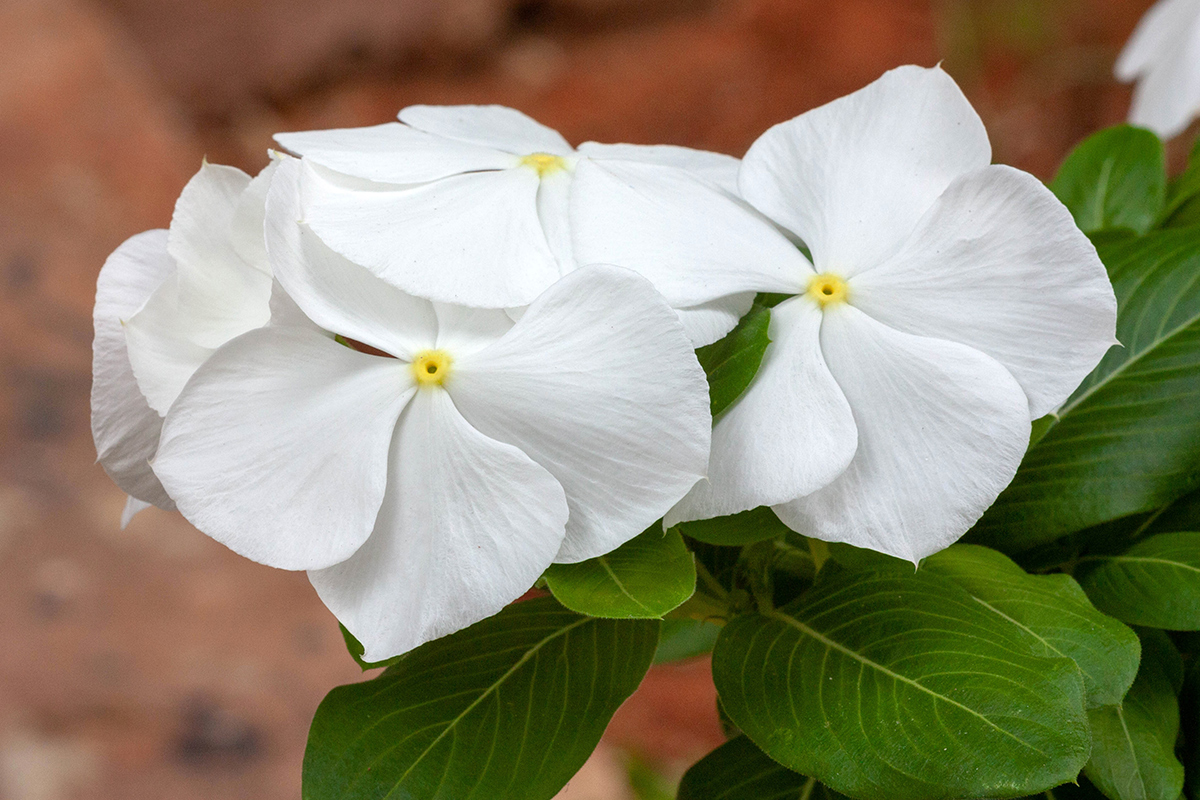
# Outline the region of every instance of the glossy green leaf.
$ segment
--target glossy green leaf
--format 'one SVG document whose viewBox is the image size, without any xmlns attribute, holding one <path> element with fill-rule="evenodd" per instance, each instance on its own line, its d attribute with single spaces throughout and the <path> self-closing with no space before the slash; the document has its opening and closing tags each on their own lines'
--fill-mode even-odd
<svg viewBox="0 0 1200 800">
<path fill-rule="evenodd" d="M 721 629 L 721 624 L 699 619 L 682 618 L 676 619 L 668 618 L 663 621 L 659 643 L 654 658 L 654 664 L 670 663 L 711 653 Z"/>
<path fill-rule="evenodd" d="M 690 768 L 681 781 L 676 800 L 840 800 L 843 796 L 821 785 L 814 780 L 787 769 L 774 761 L 744 736 L 738 736 L 715 749 Z"/>
<path fill-rule="evenodd" d="M 1187 170 L 1171 182 L 1168 188 L 1166 205 L 1161 216 L 1161 226 L 1166 227 L 1184 227 L 1200 224 L 1200 153 L 1193 149 Z"/>
<path fill-rule="evenodd" d="M 1151 131 L 1122 125 L 1098 132 L 1082 142 L 1068 157 L 1050 185 L 1051 190 L 1070 210 L 1078 226 L 1085 232 L 1124 227 L 1143 234 L 1152 227 L 1163 209 L 1166 190 L 1165 151 L 1162 142 Z"/>
<path fill-rule="evenodd" d="M 769 334 L 770 308 L 756 303 L 729 334 L 718 342 L 699 348 L 696 352 L 700 363 L 707 375 L 710 389 L 711 412 L 714 418 L 735 401 L 750 384 L 757 372 L 770 339 Z"/>
<path fill-rule="evenodd" d="M 416 649 L 375 680 L 334 689 L 321 704 L 312 725 L 303 766 L 303 797 L 307 800 L 406 798 L 421 800 L 548 800 L 567 782 L 591 753 L 614 711 L 639 684 L 654 654 L 660 622 L 649 620 L 606 620 L 583 617 L 562 608 L 550 597 L 513 604 L 494 617 Z"/>
<path fill-rule="evenodd" d="M 1081 582 L 1089 597 L 1098 609 L 1131 624 L 1174 630 L 1200 630 L 1200 532 L 1159 533 L 1139 542 L 1122 554 L 1087 556 L 1081 559 Z"/>
<path fill-rule="evenodd" d="M 1088 758 L 1089 746 L 1082 675 L 1072 659 L 1039 657 L 1030 650 L 1027 632 L 987 610 L 950 580 L 933 575 L 831 570 L 801 599 L 780 609 L 734 618 L 723 630 L 713 654 L 714 679 L 726 713 L 758 746 L 780 763 L 850 796 L 916 800 L 973 797 L 1010 797 L 1041 791 L 1074 778 Z"/>
<path fill-rule="evenodd" d="M 1121 704 L 1089 710 L 1093 741 L 1092 754 L 1084 773 L 1111 800 L 1178 800 L 1183 787 L 1184 769 L 1174 754 L 1179 725 L 1179 709 L 1175 688 L 1168 673 L 1170 666 L 1162 663 L 1162 654 L 1147 646 L 1145 658 L 1136 680 Z"/>
<path fill-rule="evenodd" d="M 1097 611 L 1077 582 L 1067 574 L 1030 575 L 1005 556 L 994 550 L 974 545 L 955 545 L 924 560 L 920 570 L 950 579 L 966 591 L 988 611 L 1014 622 L 1028 634 L 1031 649 L 1040 655 L 1067 657 L 1075 661 L 1083 674 L 1089 707 L 1116 704 L 1125 696 L 1138 671 L 1140 648 L 1137 634 L 1121 622 Z"/>
<path fill-rule="evenodd" d="M 665 534 L 657 522 L 640 535 L 605 555 L 574 564 L 553 564 L 544 574 L 546 584 L 555 597 L 567 608 L 589 616 L 621 619 L 658 618 L 685 602 L 695 591 L 696 571 L 693 559 L 680 534 L 672 529 Z"/>
<path fill-rule="evenodd" d="M 1099 247 L 1119 300 L 1118 338 L 1125 346 L 1112 348 L 1059 412 L 1058 421 L 1029 449 L 1013 481 L 968 535 L 968 540 L 1011 553 L 1041 545 L 1069 533 L 1134 514 L 1151 511 L 1200 486 L 1200 229 L 1152 232 L 1141 238 L 1129 238 Z"/>
<path fill-rule="evenodd" d="M 695 540 L 715 545 L 740 546 L 787 534 L 790 530 L 768 506 L 760 507 L 728 516 L 682 523 L 676 526 L 681 533 Z"/>
</svg>

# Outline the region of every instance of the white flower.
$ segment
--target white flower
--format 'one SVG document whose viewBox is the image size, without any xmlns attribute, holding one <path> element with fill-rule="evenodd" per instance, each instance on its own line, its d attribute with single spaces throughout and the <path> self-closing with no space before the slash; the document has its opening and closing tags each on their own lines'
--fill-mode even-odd
<svg viewBox="0 0 1200 800">
<path fill-rule="evenodd" d="M 301 310 L 322 328 L 396 357 L 388 358 L 349 348 L 313 328 L 273 323 L 223 346 L 199 369 L 166 416 L 154 469 L 182 512 L 195 526 L 249 558 L 281 568 L 306 570 L 323 601 L 364 644 L 369 661 L 390 657 L 491 615 L 526 591 L 552 561 L 577 561 L 605 553 L 636 535 L 667 511 L 705 473 L 711 430 L 706 380 L 676 315 L 646 280 L 623 268 L 590 267 L 574 271 L 538 296 L 515 324 L 503 310 L 472 309 L 413 298 L 332 252 L 298 219 L 302 167 L 288 158 L 279 165 L 268 199 L 268 247 L 275 276 Z"/>
<path fill-rule="evenodd" d="M 221 343 L 267 322 L 272 282 L 262 234 L 266 194 L 273 166 L 266 167 L 255 180 L 237 169 L 205 163 L 184 189 L 176 205 L 169 230 L 151 230 L 131 237 L 111 254 L 99 274 L 94 317 L 92 428 L 100 463 L 117 485 L 130 495 L 121 525 L 150 503 L 170 510 L 175 507 L 148 465 L 157 447 L 163 416 L 192 373 Z"/>
<path fill-rule="evenodd" d="M 767 130 L 744 157 L 738 182 L 744 198 L 810 246 L 814 264 L 795 254 L 792 297 L 772 309 L 769 346 L 756 380 L 715 425 L 710 473 L 668 517 L 669 522 L 723 515 L 769 504 L 789 527 L 819 539 L 844 542 L 915 561 L 948 545 L 968 529 L 1011 479 L 1024 453 L 1033 419 L 1058 407 L 1114 342 L 1116 302 L 1101 262 L 1064 207 L 1034 177 L 1004 166 L 989 166 L 990 148 L 982 123 L 952 80 L 940 69 L 901 67 L 855 93 Z"/>
<path fill-rule="evenodd" d="M 1129 117 L 1130 123 L 1150 129 L 1164 138 L 1170 138 L 1182 132 L 1200 111 L 1200 0 L 1160 0 L 1142 18 L 1115 64 L 1115 73 L 1119 80 L 1126 82 L 1137 81 Z"/>
<path fill-rule="evenodd" d="M 409 293 L 437 301 L 489 308 L 524 306 L 558 278 L 580 265 L 602 262 L 630 268 L 648 278 L 679 313 L 694 343 L 701 346 L 722 337 L 749 308 L 755 291 L 772 291 L 785 280 L 790 248 L 779 246 L 768 223 L 735 200 L 736 158 L 674 146 L 607 145 L 589 142 L 574 150 L 562 136 L 515 110 L 497 106 L 410 106 L 399 113 L 400 122 L 364 128 L 278 134 L 276 140 L 305 159 L 306 223 L 335 251 Z"/>
</svg>

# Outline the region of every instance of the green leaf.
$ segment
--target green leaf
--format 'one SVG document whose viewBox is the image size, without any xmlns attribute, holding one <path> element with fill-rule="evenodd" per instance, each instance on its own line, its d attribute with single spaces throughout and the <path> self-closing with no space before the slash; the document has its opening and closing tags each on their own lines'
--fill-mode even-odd
<svg viewBox="0 0 1200 800">
<path fill-rule="evenodd" d="M 1088 233 L 1102 229 L 1128 228 L 1140 233 L 1148 232 L 1158 218 L 1163 208 L 1166 189 L 1165 150 L 1162 142 L 1151 131 L 1122 125 L 1098 132 L 1085 140 L 1069 155 L 1050 185 L 1051 190 L 1067 206 L 1081 230 Z"/>
<path fill-rule="evenodd" d="M 1082 675 L 1072 659 L 1039 657 L 1030 651 L 1026 632 L 986 609 L 951 581 L 934 575 L 833 570 L 801 599 L 778 610 L 734 618 L 723 630 L 713 654 L 714 679 L 725 710 L 742 731 L 777 762 L 848 795 L 906 800 L 973 797 L 1009 797 L 1041 791 L 1074 778 L 1087 760 L 1089 749 Z"/>
<path fill-rule="evenodd" d="M 1122 623 L 1096 610 L 1076 581 L 1065 574 L 1031 576 L 1005 556 L 991 549 L 972 545 L 955 545 L 924 560 L 920 570 L 952 580 L 990 612 L 1012 621 L 1027 632 L 1032 650 L 1039 655 L 1073 658 L 1083 674 L 1089 707 L 1116 704 L 1125 696 L 1138 671 L 1140 648 L 1137 634 Z"/>
<path fill-rule="evenodd" d="M 560 603 L 574 611 L 591 616 L 622 619 L 659 618 L 684 602 L 695 592 L 696 572 L 693 558 L 679 533 L 673 529 L 664 534 L 658 522 L 646 531 L 605 555 L 574 564 L 552 564 L 544 574 L 547 586 Z"/>
<path fill-rule="evenodd" d="M 403 655 L 394 657 L 378 662 L 367 662 L 362 657 L 365 653 L 365 648 L 349 630 L 339 623 L 339 627 L 348 651 L 352 658 L 364 672 L 369 670 L 388 666 L 402 659 Z"/>
<path fill-rule="evenodd" d="M 545 800 L 552 797 L 580 767 L 596 745 L 613 712 L 639 684 L 653 657 L 660 623 L 652 620 L 623 621 L 592 619 L 569 612 L 547 597 L 514 604 L 495 616 L 449 636 L 420 646 L 375 680 L 333 689 L 317 709 L 304 759 L 302 793 L 305 800 L 341 800 L 407 797 L 417 800 Z"/>
<path fill-rule="evenodd" d="M 1177 800 L 1183 788 L 1184 769 L 1174 753 L 1179 727 L 1179 708 L 1175 690 L 1164 666 L 1156 658 L 1146 658 L 1136 680 L 1121 704 L 1089 710 L 1093 741 L 1092 756 L 1084 771 L 1088 778 L 1111 800 Z M 1147 646 L 1147 656 L 1155 653 Z"/>
<path fill-rule="evenodd" d="M 770 308 L 756 303 L 731 332 L 718 342 L 699 348 L 696 353 L 700 363 L 707 375 L 710 389 L 711 414 L 714 418 L 735 401 L 750 384 L 758 370 L 769 341 Z"/>
<path fill-rule="evenodd" d="M 1116 332 L 1124 347 L 1114 347 L 1060 410 L 1058 420 L 1028 451 L 1014 479 L 968 535 L 968 540 L 1011 553 L 1029 549 L 1082 529 L 1141 512 L 1151 511 L 1200 486 L 1200 229 L 1153 232 L 1139 239 L 1127 239 L 1099 247 L 1112 279 L 1120 307 Z"/>
<path fill-rule="evenodd" d="M 721 625 L 704 620 L 681 618 L 679 619 L 664 619 L 659 642 L 654 658 L 654 664 L 670 663 L 710 653 L 720 632 Z"/>
<path fill-rule="evenodd" d="M 698 541 L 716 545 L 731 546 L 739 546 L 756 542 L 786 534 L 790 531 L 768 506 L 760 507 L 729 516 L 681 523 L 676 527 L 682 534 Z"/>
<path fill-rule="evenodd" d="M 840 800 L 843 796 L 819 784 L 815 780 L 791 771 L 774 761 L 744 736 L 738 736 L 715 749 L 689 769 L 682 779 L 676 796 L 677 800 Z"/>
<path fill-rule="evenodd" d="M 1097 608 L 1128 623 L 1172 630 L 1200 630 L 1200 532 L 1160 533 L 1142 541 L 1121 554 L 1085 556 L 1079 562 L 1090 568 L 1081 579 L 1083 587 Z"/>
<path fill-rule="evenodd" d="M 1193 149 L 1188 168 L 1168 186 L 1166 205 L 1161 216 L 1161 226 L 1166 227 L 1184 227 L 1200 224 L 1200 153 Z"/>
</svg>

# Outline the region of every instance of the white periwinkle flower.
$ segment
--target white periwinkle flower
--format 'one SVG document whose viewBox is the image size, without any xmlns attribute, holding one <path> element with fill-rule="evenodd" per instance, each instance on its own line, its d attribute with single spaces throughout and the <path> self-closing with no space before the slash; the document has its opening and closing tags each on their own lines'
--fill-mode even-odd
<svg viewBox="0 0 1200 800">
<path fill-rule="evenodd" d="M 278 134 L 276 140 L 304 158 L 305 222 L 330 248 L 412 295 L 470 306 L 492 308 L 525 306 L 558 278 L 580 265 L 603 262 L 630 268 L 648 278 L 677 310 L 695 344 L 703 345 L 722 337 L 750 307 L 755 291 L 771 291 L 785 275 L 786 247 L 775 253 L 762 243 L 776 241 L 768 223 L 739 204 L 734 196 L 738 160 L 728 156 L 673 146 L 609 145 L 587 142 L 574 149 L 555 131 L 514 110 L 498 106 L 412 106 L 400 111 L 398 122 L 363 128 Z"/>
<path fill-rule="evenodd" d="M 253 179 L 238 169 L 205 163 L 184 189 L 176 205 L 169 230 L 151 230 L 131 237 L 110 255 L 99 275 L 94 316 L 92 427 L 100 463 L 120 488 L 130 495 L 122 523 L 147 505 L 175 508 L 148 464 L 157 449 L 162 419 L 190 376 L 219 345 L 268 321 L 272 282 L 263 239 L 264 207 L 273 164 Z"/>
<path fill-rule="evenodd" d="M 1129 116 L 1130 123 L 1150 129 L 1164 138 L 1170 138 L 1182 132 L 1200 111 L 1200 0 L 1160 0 L 1142 18 L 1115 64 L 1116 77 L 1125 82 L 1137 81 Z"/>
<path fill-rule="evenodd" d="M 319 327 L 274 323 L 222 346 L 195 374 L 167 414 L 154 469 L 184 515 L 199 528 L 246 557 L 281 568 L 306 570 L 323 601 L 366 647 L 366 659 L 381 660 L 487 617 L 525 592 L 552 561 L 574 562 L 608 552 L 639 533 L 675 504 L 705 472 L 711 431 L 706 380 L 676 314 L 645 279 L 626 269 L 596 266 L 575 270 L 539 295 L 515 324 L 503 310 L 472 309 L 414 298 L 331 251 L 300 219 L 301 164 L 290 158 L 280 163 L 268 197 L 267 244 L 275 277 L 302 311 Z M 385 357 L 349 348 L 322 331 L 330 331 L 395 357 Z"/>
<path fill-rule="evenodd" d="M 789 527 L 808 535 L 916 560 L 950 544 L 970 527 L 1013 477 L 1028 442 L 1031 420 L 1057 408 L 1114 342 L 1116 302 L 1104 268 L 1067 211 L 1038 180 L 1013 168 L 990 165 L 990 146 L 982 123 L 951 78 L 938 68 L 900 67 L 855 93 L 769 129 L 746 153 L 738 183 L 746 200 L 809 245 L 814 263 L 795 253 L 792 296 L 772 309 L 769 348 L 754 383 L 715 425 L 710 473 L 669 516 L 669 521 L 712 517 L 769 504 Z"/>
</svg>

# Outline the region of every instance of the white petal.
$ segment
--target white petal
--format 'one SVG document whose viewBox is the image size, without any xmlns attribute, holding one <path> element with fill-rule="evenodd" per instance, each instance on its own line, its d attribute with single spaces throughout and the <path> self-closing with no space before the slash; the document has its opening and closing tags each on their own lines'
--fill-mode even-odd
<svg viewBox="0 0 1200 800">
<path fill-rule="evenodd" d="M 613 160 L 641 162 L 679 168 L 707 181 L 732 194 L 737 195 L 737 178 L 741 160 L 725 154 L 671 145 L 604 144 L 593 142 L 584 142 L 578 149 L 579 153 L 595 160 Z"/>
<path fill-rule="evenodd" d="M 546 240 L 537 211 L 536 199 L 540 181 L 535 170 L 522 168 L 462 175 L 411 188 L 370 192 L 348 189 L 324 180 L 304 166 L 304 219 L 330 248 L 408 293 L 436 301 L 487 307 L 526 305 L 559 276 L 560 270 Z"/>
<path fill-rule="evenodd" d="M 1129 82 L 1150 71 L 1155 64 L 1162 62 L 1195 25 L 1200 15 L 1200 5 L 1194 0 L 1159 0 L 1141 18 L 1119 56 L 1113 71 L 1119 80 Z"/>
<path fill-rule="evenodd" d="M 858 429 L 858 450 L 846 471 L 830 485 L 806 497 L 773 507 L 784 523 L 807 536 L 852 544 L 915 562 L 951 544 L 969 529 L 1011 480 L 1024 453 L 1031 427 L 1024 391 L 998 362 L 964 345 L 897 332 L 848 305 L 827 309 L 821 332 L 822 349 L 834 375 L 850 403 Z"/>
<path fill-rule="evenodd" d="M 483 434 L 518 447 L 559 480 L 572 511 L 559 561 L 577 561 L 605 553 L 638 534 L 664 513 L 705 473 L 710 437 L 707 383 L 677 317 L 643 278 L 620 268 L 589 266 L 569 274 L 539 297 L 508 333 L 496 343 L 461 360 L 446 385 L 462 415 Z"/>
<path fill-rule="evenodd" d="M 226 264 L 240 261 L 231 234 L 243 192 L 248 188 L 252 178 L 237 168 L 204 162 L 201 168 L 187 183 L 176 203 L 171 223 L 167 249 L 181 266 L 201 268 L 211 263 Z"/>
<path fill-rule="evenodd" d="M 495 105 L 477 105 L 445 106 L 415 105 L 402 109 L 398 119 L 416 129 L 462 142 L 496 148 L 517 155 L 544 153 L 556 155 L 568 155 L 573 152 L 568 142 L 556 131 L 511 108 Z"/>
<path fill-rule="evenodd" d="M 581 159 L 575 169 L 570 211 L 577 262 L 616 264 L 635 270 L 650 280 L 674 307 L 693 306 L 732 294 L 750 291 L 801 292 L 813 270 L 801 253 L 765 219 L 684 170 L 643 163 Z"/>
<path fill-rule="evenodd" d="M 856 428 L 849 404 L 827 367 L 818 341 L 822 315 L 815 303 L 806 297 L 795 297 L 772 308 L 769 332 L 771 340 L 755 379 L 743 395 L 719 418 L 714 428 L 708 481 L 701 481 L 667 517 L 667 524 L 726 515 L 795 498 L 825 486 L 843 472 L 854 455 L 857 444 Z"/>
<path fill-rule="evenodd" d="M 1130 123 L 1148 128 L 1166 139 L 1172 138 L 1185 130 L 1190 122 L 1200 111 L 1200 12 L 1179 33 L 1179 38 L 1162 53 L 1159 60 L 1150 66 L 1135 88 L 1129 118 Z"/>
<path fill-rule="evenodd" d="M 93 378 L 91 393 L 92 430 L 100 463 L 116 484 L 133 497 L 169 509 L 174 505 L 148 465 L 157 448 L 162 419 L 148 404 L 138 387 L 129 361 L 122 321 L 139 308 L 153 292 L 175 269 L 174 261 L 167 252 L 167 230 L 152 230 L 130 237 L 110 255 L 100 272 L 94 311 Z"/>
<path fill-rule="evenodd" d="M 1087 237 L 1079 231 L 1065 207 L 1033 176 L 1005 166 L 990 166 L 957 179 L 934 205 L 904 247 L 883 265 L 855 276 L 849 283 L 852 303 L 868 315 L 898 330 L 964 343 L 996 359 L 1013 374 L 1027 394 L 1033 419 L 1056 409 L 1095 366 L 1115 340 L 1116 300 L 1104 267 Z"/>
<path fill-rule="evenodd" d="M 202 531 L 248 558 L 283 569 L 317 569 L 343 561 L 356 551 L 371 532 L 385 492 L 389 443 L 401 411 L 416 389 L 408 363 L 356 352 L 312 331 L 296 328 L 265 328 L 248 333 L 217 351 L 194 376 L 166 418 L 154 469 L 186 518 Z"/>
<path fill-rule="evenodd" d="M 448 351 L 458 357 L 480 350 L 500 338 L 513 326 L 514 320 L 505 309 L 483 309 L 435 303 L 434 307 L 437 318 L 437 328 L 436 347 Z"/>
<path fill-rule="evenodd" d="M 557 262 L 560 274 L 564 274 L 579 266 L 575 260 L 570 221 L 570 194 L 573 181 L 573 172 L 568 170 L 557 170 L 543 176 L 537 191 L 536 200 L 537 214 L 549 248 Z"/>
<path fill-rule="evenodd" d="M 755 298 L 755 292 L 728 295 L 704 304 L 677 309 L 677 313 L 693 346 L 698 348 L 717 341 L 730 332 L 750 309 Z"/>
<path fill-rule="evenodd" d="M 132 496 L 127 496 L 126 504 L 123 509 L 120 521 L 120 527 L 123 531 L 138 513 L 152 506 L 153 504 L 142 501 Z"/>
<path fill-rule="evenodd" d="M 392 449 L 388 491 L 373 534 L 358 552 L 342 564 L 308 573 L 322 600 L 365 647 L 367 661 L 383 660 L 491 616 L 525 592 L 546 568 L 561 544 L 568 513 L 563 491 L 553 477 L 516 448 L 490 439 L 468 425 L 444 391 L 419 391 L 400 422 Z"/>
<path fill-rule="evenodd" d="M 402 292 L 330 250 L 307 225 L 296 222 L 301 218 L 304 186 L 302 178 L 306 168 L 299 160 L 287 158 L 278 167 L 267 201 L 267 246 L 273 272 L 286 293 L 307 316 L 323 329 L 352 338 L 397 356 L 411 360 L 414 353 L 433 346 L 438 328 L 431 304 Z"/>
<path fill-rule="evenodd" d="M 514 162 L 512 155 L 492 148 L 469 144 L 430 134 L 394 122 L 368 127 L 285 133 L 276 134 L 274 138 L 289 151 L 330 169 L 349 175 L 389 184 L 408 184 L 421 183 L 467 172 L 500 169 L 512 166 Z"/>
<path fill-rule="evenodd" d="M 905 66 L 888 72 L 867 87 L 769 129 L 754 143 L 743 159 L 739 182 L 742 196 L 758 209 L 802 238 L 810 248 L 817 270 L 849 276 L 878 263 L 901 245 L 925 212 L 956 176 L 989 164 L 990 147 L 983 124 L 953 80 L 939 68 Z"/>
<path fill-rule="evenodd" d="M 204 320 L 189 315 L 189 304 L 184 296 L 179 273 L 175 271 L 158 287 L 140 310 L 125 322 L 124 329 L 129 360 L 139 388 L 152 408 L 161 415 L 165 415 L 190 377 L 216 349 L 197 343 L 194 334 L 197 328 L 202 328 Z"/>
<path fill-rule="evenodd" d="M 265 204 L 272 177 L 279 162 L 276 156 L 250 183 L 239 199 L 233 222 L 231 234 L 234 247 L 246 264 L 269 275 L 270 270 L 265 243 Z"/>
</svg>

